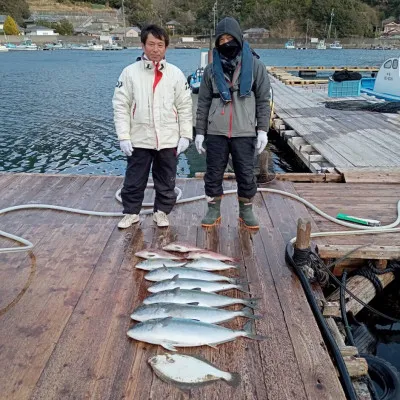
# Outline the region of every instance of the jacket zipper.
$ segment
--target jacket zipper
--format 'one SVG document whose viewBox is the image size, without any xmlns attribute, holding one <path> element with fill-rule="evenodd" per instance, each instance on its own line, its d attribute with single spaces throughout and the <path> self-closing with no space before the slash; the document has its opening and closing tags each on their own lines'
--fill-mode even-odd
<svg viewBox="0 0 400 400">
<path fill-rule="evenodd" d="M 132 113 L 132 118 L 134 118 L 136 109 L 136 103 L 135 103 Z"/>
<path fill-rule="evenodd" d="M 177 113 L 173 108 L 173 111 L 175 115 L 176 123 L 178 123 L 178 117 Z"/>
<path fill-rule="evenodd" d="M 232 97 L 232 101 L 230 103 L 230 108 L 229 123 L 229 127 L 228 138 L 231 138 L 232 134 L 233 117 L 233 95 Z"/>
</svg>

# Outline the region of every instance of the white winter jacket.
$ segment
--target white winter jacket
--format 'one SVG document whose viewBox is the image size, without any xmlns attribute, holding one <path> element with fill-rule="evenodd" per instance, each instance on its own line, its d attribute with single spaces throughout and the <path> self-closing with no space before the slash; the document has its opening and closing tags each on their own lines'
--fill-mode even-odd
<svg viewBox="0 0 400 400">
<path fill-rule="evenodd" d="M 177 147 L 180 136 L 192 140 L 192 106 L 190 90 L 184 75 L 181 70 L 163 60 L 156 66 L 153 62 L 143 59 L 126 67 L 119 78 L 113 97 L 114 120 L 116 130 L 119 140 L 131 139 L 133 147 L 161 150 L 160 149 Z"/>
</svg>

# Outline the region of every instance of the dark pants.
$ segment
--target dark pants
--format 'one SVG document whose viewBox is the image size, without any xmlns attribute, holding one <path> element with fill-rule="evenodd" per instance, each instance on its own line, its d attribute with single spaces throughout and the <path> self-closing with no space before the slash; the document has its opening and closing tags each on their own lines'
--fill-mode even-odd
<svg viewBox="0 0 400 400">
<path fill-rule="evenodd" d="M 121 193 L 124 214 L 139 214 L 141 208 L 148 179 L 151 165 L 153 162 L 152 171 L 154 186 L 156 193 L 154 207 L 154 211 L 162 211 L 169 214 L 175 204 L 177 195 L 174 190 L 175 184 L 177 163 L 176 148 L 163 149 L 159 151 L 155 150 L 139 148 L 135 148 L 131 156 L 127 158 L 127 168 L 123 187 Z"/>
<path fill-rule="evenodd" d="M 205 177 L 205 191 L 206 195 L 212 197 L 221 196 L 223 192 L 222 184 L 223 180 L 223 175 L 225 171 L 230 153 L 232 157 L 232 161 L 238 187 L 238 197 L 251 198 L 255 195 L 257 190 L 256 179 L 254 172 L 254 160 L 256 137 L 241 137 L 229 138 L 221 135 L 207 135 L 205 140 L 206 146 L 206 161 L 207 167 Z"/>
</svg>

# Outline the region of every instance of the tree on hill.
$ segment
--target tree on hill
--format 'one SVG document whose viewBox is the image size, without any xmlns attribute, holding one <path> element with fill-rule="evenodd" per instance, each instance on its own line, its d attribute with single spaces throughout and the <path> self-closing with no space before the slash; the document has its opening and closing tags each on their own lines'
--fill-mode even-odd
<svg viewBox="0 0 400 400">
<path fill-rule="evenodd" d="M 15 21 L 22 26 L 23 20 L 29 18 L 30 14 L 29 6 L 26 0 L 0 0 L 0 14 L 8 15 L 12 16 Z"/>
<path fill-rule="evenodd" d="M 4 27 L 3 28 L 6 35 L 19 35 L 20 31 L 19 32 L 18 26 L 14 19 L 10 16 L 7 16 L 7 17 L 4 23 Z"/>
</svg>

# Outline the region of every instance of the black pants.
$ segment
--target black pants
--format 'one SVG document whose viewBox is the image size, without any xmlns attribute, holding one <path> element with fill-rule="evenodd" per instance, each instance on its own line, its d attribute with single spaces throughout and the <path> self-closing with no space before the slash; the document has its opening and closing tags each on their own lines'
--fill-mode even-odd
<svg viewBox="0 0 400 400">
<path fill-rule="evenodd" d="M 127 168 L 123 187 L 121 193 L 124 214 L 139 214 L 141 208 L 148 179 L 151 165 L 153 162 L 152 171 L 154 186 L 156 193 L 154 207 L 154 211 L 162 211 L 169 214 L 175 204 L 177 195 L 174 190 L 175 184 L 177 163 L 176 148 L 163 149 L 159 151 L 155 150 L 139 148 L 135 148 L 131 156 L 127 158 Z"/>
<path fill-rule="evenodd" d="M 206 162 L 207 166 L 204 180 L 205 182 L 205 191 L 206 195 L 212 197 L 221 196 L 223 192 L 222 184 L 223 180 L 223 176 L 228 162 L 229 154 L 231 152 L 233 166 L 238 187 L 238 197 L 251 198 L 255 195 L 257 190 L 256 179 L 254 172 L 254 160 L 256 137 L 241 137 L 229 138 L 221 135 L 207 135 L 205 140 L 206 144 Z"/>
</svg>

